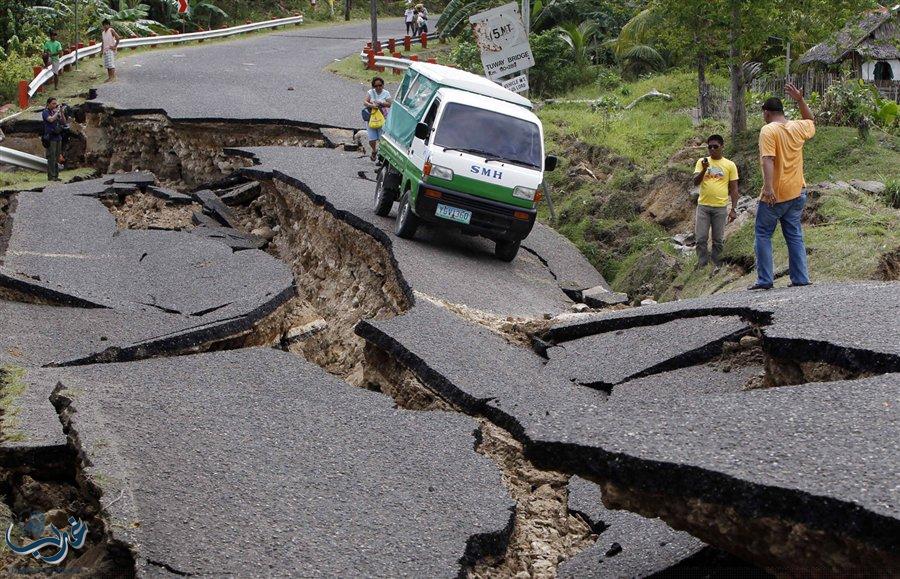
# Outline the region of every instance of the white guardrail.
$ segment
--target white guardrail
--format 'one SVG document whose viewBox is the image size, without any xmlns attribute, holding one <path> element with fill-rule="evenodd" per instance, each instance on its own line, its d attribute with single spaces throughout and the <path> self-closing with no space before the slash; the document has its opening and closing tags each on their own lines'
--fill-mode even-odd
<svg viewBox="0 0 900 579">
<path fill-rule="evenodd" d="M 302 24 L 304 20 L 302 15 L 207 31 L 181 34 L 153 36 L 122 39 L 119 43 L 118 48 L 130 48 L 195 41 L 219 38 L 281 26 Z M 100 54 L 101 50 L 101 44 L 93 44 L 64 55 L 60 59 L 60 66 L 64 67 L 75 63 L 77 54 L 78 60 Z M 39 88 L 52 79 L 52 68 L 45 68 L 28 84 L 28 97 L 32 98 Z"/>
<path fill-rule="evenodd" d="M 19 151 L 0 146 L 0 164 L 7 164 L 37 171 L 47 171 L 47 159 Z"/>
<path fill-rule="evenodd" d="M 389 68 L 400 71 L 405 70 L 413 60 L 403 57 L 398 58 L 392 56 L 376 55 L 372 56 L 372 61 L 376 67 L 380 67 Z M 370 64 L 369 50 L 367 45 L 359 54 L 361 62 L 365 65 Z M 438 32 L 432 32 L 427 35 L 427 40 L 429 41 L 438 39 Z M 421 37 L 415 37 L 410 39 L 411 44 L 421 44 Z M 399 39 L 397 39 L 396 46 L 402 46 L 403 42 Z M 384 42 L 381 47 L 386 47 L 388 42 Z"/>
</svg>

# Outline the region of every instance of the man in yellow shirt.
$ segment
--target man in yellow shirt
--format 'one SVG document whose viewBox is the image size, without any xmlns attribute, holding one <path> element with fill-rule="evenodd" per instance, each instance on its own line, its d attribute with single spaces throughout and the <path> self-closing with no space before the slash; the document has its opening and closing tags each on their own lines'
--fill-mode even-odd
<svg viewBox="0 0 900 579">
<path fill-rule="evenodd" d="M 771 238 L 779 222 L 787 245 L 791 286 L 804 286 L 810 283 L 808 275 L 806 253 L 801 222 L 801 218 L 806 199 L 805 182 L 803 172 L 803 146 L 805 141 L 813 137 L 815 133 L 814 117 L 803 98 L 802 91 L 789 82 L 785 87 L 786 92 L 796 103 L 803 119 L 798 121 L 786 120 L 781 100 L 775 97 L 767 99 L 762 107 L 765 123 L 759 136 L 759 148 L 764 182 L 757 211 L 755 226 L 755 251 L 757 271 L 757 282 L 748 289 L 753 290 L 765 290 L 773 287 L 773 255 Z"/>
<path fill-rule="evenodd" d="M 705 267 L 709 260 L 708 240 L 710 229 L 712 230 L 712 260 L 714 271 L 718 271 L 721 265 L 720 257 L 724 246 L 724 234 L 726 222 L 732 222 L 736 217 L 736 208 L 739 196 L 738 189 L 738 172 L 735 163 L 723 157 L 724 140 L 722 136 L 715 134 L 709 137 L 707 141 L 709 156 L 696 161 L 693 184 L 701 186 L 696 213 L 695 228 L 696 250 L 698 258 L 698 267 Z M 731 199 L 731 211 L 727 210 L 729 198 Z"/>
</svg>

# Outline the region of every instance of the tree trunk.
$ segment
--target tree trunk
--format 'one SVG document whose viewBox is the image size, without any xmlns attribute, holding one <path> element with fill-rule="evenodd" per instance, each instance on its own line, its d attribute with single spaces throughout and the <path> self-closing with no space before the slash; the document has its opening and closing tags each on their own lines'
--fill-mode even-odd
<svg viewBox="0 0 900 579">
<path fill-rule="evenodd" d="M 699 115 L 700 119 L 704 119 L 710 117 L 710 93 L 709 86 L 706 80 L 705 73 L 707 55 L 702 49 L 698 54 L 697 62 L 698 72 Z"/>
<path fill-rule="evenodd" d="M 731 101 L 732 105 L 731 116 L 731 136 L 732 140 L 747 130 L 747 117 L 745 103 L 745 93 L 746 89 L 741 61 L 740 38 L 740 0 L 731 0 L 731 17 L 729 37 L 730 74 L 731 80 Z"/>
<path fill-rule="evenodd" d="M 344 7 L 344 19 L 345 21 L 349 21 L 350 19 L 351 5 L 351 0 L 345 0 Z"/>
</svg>

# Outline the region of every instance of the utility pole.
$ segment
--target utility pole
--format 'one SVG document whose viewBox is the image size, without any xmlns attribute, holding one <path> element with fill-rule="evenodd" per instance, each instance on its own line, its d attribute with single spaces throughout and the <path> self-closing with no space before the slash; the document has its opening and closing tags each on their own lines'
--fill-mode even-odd
<svg viewBox="0 0 900 579">
<path fill-rule="evenodd" d="M 530 34 L 530 0 L 522 0 L 521 9 L 521 15 L 527 40 Z M 528 80 L 528 70 L 526 69 L 523 73 Z M 529 95 L 530 89 L 525 92 L 526 99 Z"/>
<path fill-rule="evenodd" d="M 80 0 L 75 0 L 74 18 L 75 22 L 75 58 L 74 67 L 76 71 L 78 68 L 78 52 L 80 39 L 79 16 L 78 7 Z"/>
<path fill-rule="evenodd" d="M 785 77 L 785 81 L 790 83 L 790 76 L 791 54 L 791 42 L 788 38 L 786 41 L 786 54 Z"/>
<path fill-rule="evenodd" d="M 370 7 L 371 26 L 372 40 L 372 49 L 374 50 L 378 41 L 377 28 L 377 4 L 376 0 L 371 0 Z"/>
</svg>

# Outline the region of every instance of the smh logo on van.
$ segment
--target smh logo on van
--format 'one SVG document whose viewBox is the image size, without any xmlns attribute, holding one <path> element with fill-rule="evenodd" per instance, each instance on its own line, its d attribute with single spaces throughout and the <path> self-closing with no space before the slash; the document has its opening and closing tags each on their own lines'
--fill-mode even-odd
<svg viewBox="0 0 900 579">
<path fill-rule="evenodd" d="M 494 179 L 498 180 L 502 179 L 502 171 L 500 171 L 486 167 L 482 167 L 475 165 L 470 165 L 470 173 L 483 176 Z"/>
</svg>

